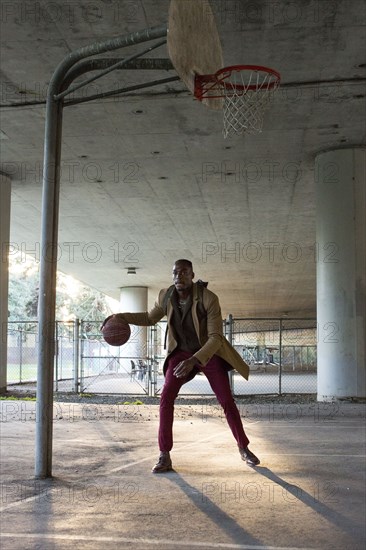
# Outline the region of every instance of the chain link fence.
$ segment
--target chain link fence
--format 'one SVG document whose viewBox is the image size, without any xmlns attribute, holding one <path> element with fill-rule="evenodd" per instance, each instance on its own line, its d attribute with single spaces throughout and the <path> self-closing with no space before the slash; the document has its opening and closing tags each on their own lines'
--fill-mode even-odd
<svg viewBox="0 0 366 550">
<path fill-rule="evenodd" d="M 37 372 L 37 322 L 8 322 L 8 340 L 7 363 L 7 378 L 8 384 L 17 384 L 36 380 Z"/>
<path fill-rule="evenodd" d="M 38 336 L 38 325 L 37 321 L 17 321 L 8 323 L 7 381 L 9 385 L 35 382 L 37 378 Z M 57 321 L 55 327 L 55 342 L 56 346 L 54 367 L 55 373 L 55 385 L 57 390 L 58 382 L 72 378 L 74 367 L 75 353 L 74 322 L 61 322 Z"/>
<path fill-rule="evenodd" d="M 250 369 L 249 382 L 245 381 L 240 375 L 232 374 L 233 390 L 236 395 L 249 394 L 253 395 L 260 394 L 309 393 L 316 393 L 317 343 L 316 319 L 232 319 L 227 322 L 231 328 L 230 335 L 231 343 L 238 352 L 249 365 Z"/>
<path fill-rule="evenodd" d="M 131 326 L 131 338 L 123 347 L 112 347 L 104 341 L 100 331 L 101 321 L 76 321 L 56 322 L 55 334 L 54 386 L 56 391 L 101 394 L 145 395 L 158 396 L 164 384 L 163 368 L 165 349 L 166 322 L 162 321 L 151 327 L 141 327 Z M 316 354 L 317 332 L 315 319 L 234 319 L 230 316 L 224 323 L 224 332 L 226 337 L 251 368 L 248 382 L 232 370 L 229 375 L 234 395 L 295 394 L 316 393 L 316 374 L 317 358 Z M 37 378 L 37 359 L 38 349 L 37 322 L 8 322 L 8 385 L 26 384 L 35 386 Z M 194 379 L 182 387 L 180 395 L 195 396 L 214 395 L 204 374 L 198 374 Z"/>
</svg>

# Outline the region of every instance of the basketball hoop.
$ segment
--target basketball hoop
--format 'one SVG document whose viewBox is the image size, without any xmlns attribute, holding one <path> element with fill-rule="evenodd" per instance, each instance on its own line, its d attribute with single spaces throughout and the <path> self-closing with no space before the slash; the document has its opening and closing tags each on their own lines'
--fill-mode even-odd
<svg viewBox="0 0 366 550">
<path fill-rule="evenodd" d="M 276 91 L 280 83 L 280 74 L 276 71 L 266 67 L 251 65 L 236 65 L 221 69 L 212 75 L 195 75 L 195 97 L 201 101 L 208 98 L 213 99 L 223 98 L 223 120 L 224 126 L 223 133 L 225 138 L 234 134 L 239 135 L 246 133 L 250 134 L 261 133 L 263 124 L 263 117 L 271 98 L 271 93 Z"/>
</svg>

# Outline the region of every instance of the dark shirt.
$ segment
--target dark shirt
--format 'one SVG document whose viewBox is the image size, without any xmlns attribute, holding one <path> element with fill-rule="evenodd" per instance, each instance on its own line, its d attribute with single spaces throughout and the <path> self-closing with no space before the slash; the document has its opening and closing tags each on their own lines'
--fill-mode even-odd
<svg viewBox="0 0 366 550">
<path fill-rule="evenodd" d="M 172 321 L 172 328 L 178 344 L 177 349 L 193 353 L 197 352 L 201 347 L 194 326 L 192 316 L 192 306 L 193 302 L 192 297 L 192 292 L 184 303 L 180 303 L 178 293 L 174 290 L 172 297 L 173 314 Z"/>
</svg>

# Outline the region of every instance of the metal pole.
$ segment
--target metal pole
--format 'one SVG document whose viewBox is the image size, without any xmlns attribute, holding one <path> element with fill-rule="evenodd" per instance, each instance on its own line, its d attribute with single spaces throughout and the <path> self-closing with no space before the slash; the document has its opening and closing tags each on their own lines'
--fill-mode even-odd
<svg viewBox="0 0 366 550">
<path fill-rule="evenodd" d="M 232 314 L 229 314 L 226 321 L 227 333 L 226 338 L 232 346 L 233 342 L 233 319 Z M 229 381 L 231 392 L 234 393 L 234 383 L 233 372 L 235 371 L 229 371 L 228 375 L 229 377 Z"/>
<path fill-rule="evenodd" d="M 83 336 L 83 321 L 80 322 L 79 333 L 79 337 L 80 353 L 79 358 L 80 356 L 80 368 L 79 385 L 79 389 L 78 393 L 80 393 L 84 391 L 84 369 L 85 361 L 84 363 L 85 349 L 85 341 L 86 341 Z"/>
<path fill-rule="evenodd" d="M 46 121 L 44 155 L 44 174 L 42 204 L 41 254 L 40 272 L 39 307 L 39 341 L 37 379 L 37 403 L 35 478 L 46 478 L 52 476 L 52 444 L 53 424 L 52 417 L 53 395 L 53 371 L 55 344 L 55 321 L 56 281 L 58 234 L 60 155 L 61 145 L 62 113 L 62 102 L 55 103 L 49 92 L 46 110 Z"/>
<path fill-rule="evenodd" d="M 62 90 L 65 77 L 70 68 L 79 61 L 87 57 L 149 40 L 166 36 L 168 28 L 164 25 L 112 39 L 102 43 L 96 43 L 79 49 L 66 56 L 56 69 L 50 81 L 47 97 L 44 154 L 42 208 L 41 239 L 40 283 L 39 296 L 39 344 L 37 374 L 36 444 L 35 457 L 35 478 L 41 478 L 52 477 L 53 393 L 53 373 L 55 342 L 55 313 L 58 234 L 59 199 L 61 144 L 63 103 L 54 99 Z"/>
<path fill-rule="evenodd" d="M 179 76 L 175 76 L 139 84 L 114 90 L 104 92 L 84 97 L 66 101 L 64 104 L 64 107 L 78 104 L 96 100 L 97 99 L 102 99 L 121 94 L 142 89 L 177 81 L 181 80 Z"/>
<path fill-rule="evenodd" d="M 90 59 L 84 59 L 75 64 L 67 73 L 62 84 L 65 89 L 69 84 L 77 78 L 86 73 L 91 71 L 102 70 L 111 66 L 116 62 L 117 58 L 94 58 Z M 175 69 L 170 59 L 162 58 L 138 58 L 134 60 L 124 64 L 126 65 L 116 70 L 154 70 L 169 71 Z M 124 58 L 118 60 L 122 61 Z"/>
<path fill-rule="evenodd" d="M 56 69 L 50 83 L 50 87 L 55 97 L 62 89 L 62 83 L 67 72 L 75 63 L 88 57 L 117 49 L 159 38 L 165 37 L 167 34 L 167 29 L 166 25 L 159 26 L 132 33 L 128 35 L 122 36 L 100 43 L 95 43 L 78 49 L 66 56 Z"/>
<path fill-rule="evenodd" d="M 157 386 L 158 368 L 159 364 L 156 358 L 158 355 L 158 333 L 161 334 L 161 328 L 158 328 L 158 325 L 154 325 L 156 326 L 151 327 L 152 338 L 151 345 L 151 351 L 150 355 L 151 359 L 151 371 L 152 375 L 151 386 L 151 396 L 154 397 L 157 395 Z"/>
<path fill-rule="evenodd" d="M 79 346 L 80 330 L 79 332 L 80 320 L 76 318 L 74 322 L 73 339 L 73 350 L 74 382 L 74 387 L 73 389 L 75 393 L 78 393 L 79 389 Z"/>
<path fill-rule="evenodd" d="M 279 395 L 282 395 L 282 319 L 280 319 L 279 322 Z"/>
<path fill-rule="evenodd" d="M 19 336 L 18 335 L 19 341 L 19 381 L 21 384 L 22 380 L 22 373 L 23 353 L 23 325 L 21 325 Z"/>
<path fill-rule="evenodd" d="M 59 372 L 59 359 L 60 353 L 59 332 L 59 324 L 57 320 L 55 323 L 55 358 L 54 362 L 55 366 L 54 382 L 55 386 L 55 391 L 58 391 L 58 381 L 60 373 Z"/>
<path fill-rule="evenodd" d="M 151 51 L 165 44 L 167 39 L 164 39 L 151 46 L 148 48 L 121 60 L 119 60 L 110 66 L 104 69 L 96 75 L 87 79 L 80 83 L 70 87 L 54 97 L 55 101 L 63 98 L 67 95 L 108 74 L 113 71 L 117 69 L 121 69 L 130 62 Z"/>
</svg>

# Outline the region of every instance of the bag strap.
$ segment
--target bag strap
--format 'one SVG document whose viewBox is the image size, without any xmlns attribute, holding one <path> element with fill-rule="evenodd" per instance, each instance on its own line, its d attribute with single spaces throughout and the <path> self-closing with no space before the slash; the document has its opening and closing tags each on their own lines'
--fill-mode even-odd
<svg viewBox="0 0 366 550">
<path fill-rule="evenodd" d="M 166 316 L 167 312 L 167 309 L 168 303 L 171 299 L 173 293 L 175 289 L 175 285 L 171 285 L 168 289 L 164 297 L 162 306 Z"/>
<path fill-rule="evenodd" d="M 197 282 L 197 287 L 198 293 L 197 291 L 198 302 L 202 302 L 203 304 L 203 289 L 208 287 L 208 282 L 205 282 L 199 279 Z"/>
<path fill-rule="evenodd" d="M 165 313 L 166 316 L 167 314 L 167 310 L 168 302 L 170 301 L 175 288 L 175 285 L 171 285 L 168 289 L 164 297 L 162 306 Z M 166 327 L 164 339 L 164 351 L 166 348 L 167 339 L 168 331 L 168 325 L 167 323 Z"/>
</svg>

